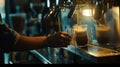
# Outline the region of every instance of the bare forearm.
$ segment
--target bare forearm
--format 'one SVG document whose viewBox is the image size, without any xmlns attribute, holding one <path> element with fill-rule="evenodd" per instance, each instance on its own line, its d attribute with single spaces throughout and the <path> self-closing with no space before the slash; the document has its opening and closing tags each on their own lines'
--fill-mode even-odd
<svg viewBox="0 0 120 67">
<path fill-rule="evenodd" d="M 47 37 L 46 36 L 32 37 L 24 36 L 20 36 L 20 38 L 15 46 L 13 46 L 13 50 L 16 51 L 22 51 L 26 50 L 37 49 L 47 47 L 46 39 Z"/>
<path fill-rule="evenodd" d="M 50 36 L 45 37 L 47 36 L 39 36 L 35 37 L 23 36 L 21 34 L 16 44 L 14 46 L 13 44 L 12 50 L 15 51 L 23 51 L 27 50 L 38 49 L 46 47 L 54 47 L 52 48 L 61 47 L 67 47 L 69 44 L 71 40 L 71 38 L 67 33 L 59 32 Z"/>
</svg>

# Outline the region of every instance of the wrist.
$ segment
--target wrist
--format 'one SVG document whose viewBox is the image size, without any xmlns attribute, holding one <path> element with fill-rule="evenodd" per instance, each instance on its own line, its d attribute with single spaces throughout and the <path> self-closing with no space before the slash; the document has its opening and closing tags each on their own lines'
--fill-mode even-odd
<svg viewBox="0 0 120 67">
<path fill-rule="evenodd" d="M 49 40 L 49 36 L 45 36 L 45 38 L 44 45 L 45 43 L 46 47 L 49 47 L 49 42 L 50 44 Z"/>
</svg>

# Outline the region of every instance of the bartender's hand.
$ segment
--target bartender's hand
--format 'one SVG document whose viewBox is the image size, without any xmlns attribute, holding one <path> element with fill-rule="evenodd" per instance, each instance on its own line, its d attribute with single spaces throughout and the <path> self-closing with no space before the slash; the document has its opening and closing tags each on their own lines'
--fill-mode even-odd
<svg viewBox="0 0 120 67">
<path fill-rule="evenodd" d="M 67 47 L 69 44 L 70 46 L 71 36 L 69 35 L 65 32 L 59 32 L 57 33 L 56 33 L 47 37 L 47 43 L 49 47 Z"/>
</svg>

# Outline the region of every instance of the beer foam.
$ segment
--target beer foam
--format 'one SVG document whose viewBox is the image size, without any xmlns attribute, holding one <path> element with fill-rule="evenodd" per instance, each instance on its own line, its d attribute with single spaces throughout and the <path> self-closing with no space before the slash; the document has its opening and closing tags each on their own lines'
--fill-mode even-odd
<svg viewBox="0 0 120 67">
<path fill-rule="evenodd" d="M 108 26 L 99 26 L 101 27 L 97 27 L 96 30 L 99 31 L 109 31 L 110 29 L 110 27 Z"/>
<path fill-rule="evenodd" d="M 81 28 L 79 29 L 74 29 L 75 32 L 86 32 L 88 30 L 86 29 Z"/>
</svg>

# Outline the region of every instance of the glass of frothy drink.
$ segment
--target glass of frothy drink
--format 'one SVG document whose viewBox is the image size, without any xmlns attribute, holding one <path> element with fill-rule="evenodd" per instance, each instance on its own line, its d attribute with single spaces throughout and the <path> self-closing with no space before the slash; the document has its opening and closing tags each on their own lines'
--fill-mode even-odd
<svg viewBox="0 0 120 67">
<path fill-rule="evenodd" d="M 87 25 L 75 25 L 74 27 L 73 25 L 74 34 L 75 38 L 74 38 L 78 47 L 82 47 L 86 46 L 88 42 L 87 29 Z"/>
<path fill-rule="evenodd" d="M 110 27 L 106 25 L 101 25 L 103 26 L 100 26 L 96 29 L 97 39 L 100 45 L 101 44 L 106 44 L 110 42 Z M 112 35 L 111 34 L 111 36 L 112 36 Z"/>
</svg>

